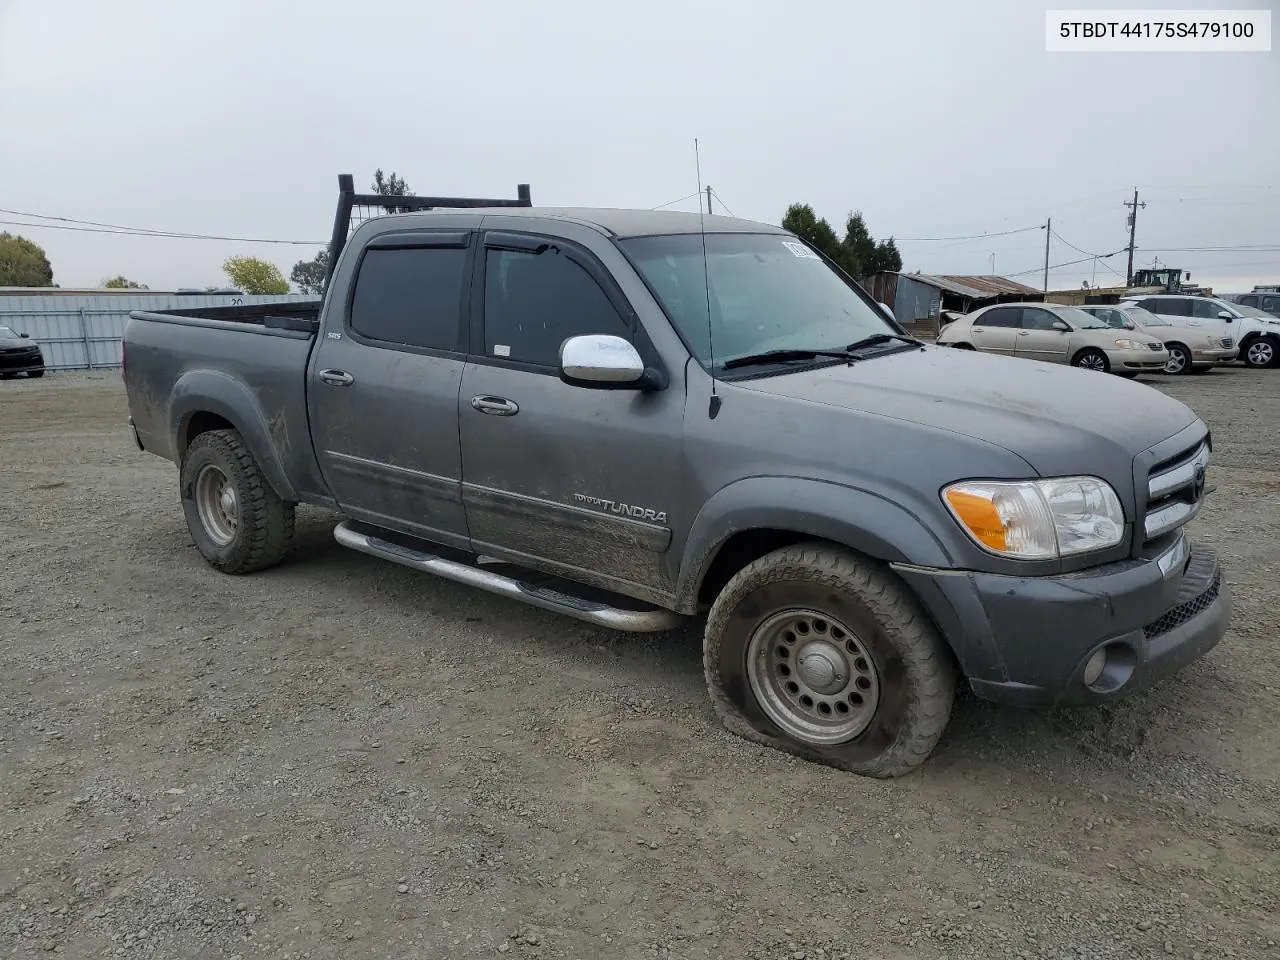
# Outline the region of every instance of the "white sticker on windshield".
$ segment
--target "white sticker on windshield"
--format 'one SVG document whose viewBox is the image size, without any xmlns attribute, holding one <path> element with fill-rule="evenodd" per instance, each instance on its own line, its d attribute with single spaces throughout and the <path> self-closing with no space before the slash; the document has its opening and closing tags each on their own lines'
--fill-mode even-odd
<svg viewBox="0 0 1280 960">
<path fill-rule="evenodd" d="M 816 254 L 802 243 L 795 241 L 782 241 L 783 245 L 791 251 L 796 258 L 820 259 Z"/>
</svg>

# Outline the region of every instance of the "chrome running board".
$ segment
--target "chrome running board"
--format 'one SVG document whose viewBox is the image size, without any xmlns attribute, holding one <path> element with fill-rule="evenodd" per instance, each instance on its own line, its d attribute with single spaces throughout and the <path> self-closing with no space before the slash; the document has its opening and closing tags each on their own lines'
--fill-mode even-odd
<svg viewBox="0 0 1280 960">
<path fill-rule="evenodd" d="M 335 540 L 345 547 L 449 580 L 471 586 L 610 629 L 627 632 L 660 632 L 680 626 L 686 619 L 680 615 L 660 608 L 626 609 L 575 596 L 542 584 L 529 583 L 469 564 L 389 541 L 354 527 L 348 522 L 342 522 L 334 529 Z"/>
</svg>

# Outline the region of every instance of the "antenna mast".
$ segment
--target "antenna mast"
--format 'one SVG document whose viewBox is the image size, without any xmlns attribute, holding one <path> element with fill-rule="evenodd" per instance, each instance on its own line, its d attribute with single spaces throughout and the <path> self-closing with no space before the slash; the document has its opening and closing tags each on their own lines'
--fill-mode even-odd
<svg viewBox="0 0 1280 960">
<path fill-rule="evenodd" d="M 710 365 L 711 391 L 708 413 L 709 419 L 713 419 L 718 415 L 722 399 L 718 396 L 715 372 L 715 361 L 711 311 L 708 261 L 706 244 L 705 217 L 701 204 L 701 195 L 703 191 L 700 170 L 700 157 L 697 137 L 694 141 L 695 155 L 695 165 L 698 188 L 701 245 L 704 269 L 704 283 L 707 314 L 709 354 Z M 708 203 L 710 197 L 708 187 Z"/>
</svg>

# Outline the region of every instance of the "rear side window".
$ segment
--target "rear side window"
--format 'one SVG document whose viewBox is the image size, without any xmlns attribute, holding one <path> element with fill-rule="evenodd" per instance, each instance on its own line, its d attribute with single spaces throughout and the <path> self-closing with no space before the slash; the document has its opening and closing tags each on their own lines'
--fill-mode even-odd
<svg viewBox="0 0 1280 960">
<path fill-rule="evenodd" d="M 979 326 L 1005 328 L 1014 328 L 1019 326 L 1018 308 L 993 308 L 974 320 L 973 326 Z"/>
<path fill-rule="evenodd" d="M 1144 303 L 1144 307 L 1154 313 L 1168 316 L 1183 317 L 1191 317 L 1191 301 L 1180 298 L 1163 298 L 1150 300 Z"/>
<path fill-rule="evenodd" d="M 564 340 L 576 335 L 609 334 L 630 339 L 630 330 L 602 289 L 584 268 L 552 246 L 539 253 L 499 249 L 486 251 L 484 324 L 486 356 L 556 368 L 559 364 L 559 349 Z"/>
<path fill-rule="evenodd" d="M 466 249 L 445 247 L 367 249 L 361 262 L 350 312 L 350 327 L 359 335 L 386 343 L 452 351 L 459 350 L 461 338 L 461 309 Z"/>
<path fill-rule="evenodd" d="M 1269 296 L 1264 298 L 1260 298 L 1260 308 L 1265 311 L 1274 313 L 1280 310 L 1280 296 Z"/>
<path fill-rule="evenodd" d="M 1243 295 L 1238 298 L 1238 302 L 1243 305 L 1258 307 L 1260 304 L 1260 298 L 1254 295 Z"/>
</svg>

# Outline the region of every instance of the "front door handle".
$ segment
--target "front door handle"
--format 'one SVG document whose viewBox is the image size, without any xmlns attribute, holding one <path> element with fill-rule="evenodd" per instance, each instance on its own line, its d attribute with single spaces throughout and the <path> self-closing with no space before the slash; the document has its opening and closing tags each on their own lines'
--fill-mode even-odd
<svg viewBox="0 0 1280 960">
<path fill-rule="evenodd" d="M 501 397 L 484 395 L 471 398 L 471 404 L 474 409 L 485 414 L 499 416 L 512 416 L 519 412 L 519 407 L 515 402 Z"/>
<path fill-rule="evenodd" d="M 327 384 L 341 386 L 346 386 L 354 383 L 354 377 L 344 371 L 333 369 L 320 370 L 318 376 L 321 381 Z"/>
<path fill-rule="evenodd" d="M 1023 330 L 1025 331 L 1020 331 L 1018 332 L 1018 336 L 1028 336 L 1030 331 L 1027 331 Z"/>
</svg>

